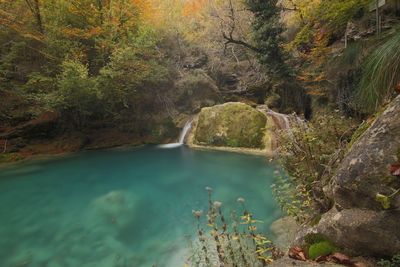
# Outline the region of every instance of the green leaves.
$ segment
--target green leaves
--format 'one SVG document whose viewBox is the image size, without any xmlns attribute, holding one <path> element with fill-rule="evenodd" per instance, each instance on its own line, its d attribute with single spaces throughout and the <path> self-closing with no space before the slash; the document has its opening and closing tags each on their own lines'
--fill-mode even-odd
<svg viewBox="0 0 400 267">
<path fill-rule="evenodd" d="M 386 196 L 382 194 L 377 193 L 379 194 L 376 194 L 376 199 L 380 204 L 381 202 L 381 204 L 384 209 L 389 209 L 390 207 L 390 203 L 391 205 L 389 197 Z"/>
<path fill-rule="evenodd" d="M 287 67 L 285 63 L 286 56 L 281 46 L 283 40 L 281 36 L 284 30 L 284 26 L 280 21 L 280 15 L 281 9 L 279 5 L 277 5 L 277 0 L 269 0 L 265 1 L 259 0 L 247 0 L 246 3 L 249 9 L 254 14 L 254 19 L 252 24 L 253 30 L 253 38 L 256 43 L 257 53 L 260 63 L 266 67 L 268 74 L 277 74 L 282 75 L 287 74 Z"/>
</svg>

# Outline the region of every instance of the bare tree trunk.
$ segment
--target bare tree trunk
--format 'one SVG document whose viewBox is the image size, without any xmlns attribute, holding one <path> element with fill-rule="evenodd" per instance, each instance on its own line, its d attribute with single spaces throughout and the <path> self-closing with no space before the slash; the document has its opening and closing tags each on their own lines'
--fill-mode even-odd
<svg viewBox="0 0 400 267">
<path fill-rule="evenodd" d="M 40 5 L 39 0 L 32 0 L 34 1 L 32 4 L 31 0 L 25 0 L 25 1 L 29 8 L 32 14 L 35 16 L 37 23 L 40 32 L 43 33 L 43 28 L 41 15 L 40 10 Z"/>
</svg>

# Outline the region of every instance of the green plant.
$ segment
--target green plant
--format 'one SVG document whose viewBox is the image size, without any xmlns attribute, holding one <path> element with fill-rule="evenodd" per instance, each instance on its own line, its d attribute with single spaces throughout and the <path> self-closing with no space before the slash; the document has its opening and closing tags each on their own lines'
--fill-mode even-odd
<svg viewBox="0 0 400 267">
<path fill-rule="evenodd" d="M 278 202 L 288 215 L 294 216 L 299 222 L 303 222 L 311 217 L 316 213 L 320 213 L 330 208 L 330 203 L 323 193 L 322 188 L 328 181 L 341 160 L 344 154 L 345 149 L 352 135 L 353 130 L 352 121 L 340 116 L 336 114 L 321 115 L 314 118 L 313 123 L 307 126 L 304 124 L 292 121 L 292 127 L 287 130 L 281 131 L 279 135 L 281 144 L 279 154 L 283 168 L 288 174 L 284 177 L 278 175 L 274 192 Z"/>
<path fill-rule="evenodd" d="M 312 203 L 311 192 L 302 184 L 298 184 L 297 179 L 292 178 L 278 175 L 274 185 L 273 193 L 277 202 L 280 206 L 281 210 L 286 212 L 287 215 L 293 217 L 297 222 L 301 223 L 305 221 L 312 216 Z"/>
<path fill-rule="evenodd" d="M 400 28 L 397 28 L 384 38 L 384 42 L 380 45 L 375 50 L 366 61 L 363 67 L 362 79 L 359 88 L 357 92 L 357 96 L 362 104 L 364 109 L 368 112 L 373 112 L 377 111 L 381 104 L 393 97 L 394 89 L 400 82 Z"/>
<path fill-rule="evenodd" d="M 393 256 L 391 260 L 388 260 L 382 259 L 378 262 L 378 266 L 379 265 L 386 267 L 396 267 L 400 266 L 400 254 L 397 254 Z"/>
<path fill-rule="evenodd" d="M 202 211 L 192 211 L 196 218 L 199 237 L 198 242 L 190 242 L 191 255 L 189 258 L 189 262 L 197 266 L 204 264 L 207 266 L 244 266 L 248 267 L 257 266 L 266 266 L 266 264 L 282 256 L 282 252 L 274 246 L 268 238 L 258 231 L 257 224 L 262 222 L 253 218 L 253 215 L 247 211 L 243 198 L 237 198 L 243 211 L 243 216 L 237 217 L 236 212 L 232 211 L 230 218 L 234 221 L 230 224 L 223 214 L 222 203 L 217 201 L 213 202 L 212 197 L 212 188 L 206 187 L 208 194 L 209 209 L 206 215 L 207 224 L 211 230 L 207 232 L 202 229 L 200 225 L 200 219 L 203 213 Z M 239 225 L 245 226 L 244 228 Z"/>
<path fill-rule="evenodd" d="M 310 257 L 313 261 L 314 260 L 320 256 L 323 255 L 330 255 L 336 252 L 338 250 L 328 241 L 321 241 L 323 242 L 316 243 L 310 246 L 309 251 L 308 249 L 309 259 Z"/>
</svg>

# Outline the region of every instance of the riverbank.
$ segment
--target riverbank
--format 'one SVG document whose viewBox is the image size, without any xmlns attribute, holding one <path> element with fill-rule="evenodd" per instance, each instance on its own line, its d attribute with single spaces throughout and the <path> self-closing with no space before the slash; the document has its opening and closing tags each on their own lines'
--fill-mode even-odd
<svg viewBox="0 0 400 267">
<path fill-rule="evenodd" d="M 272 152 L 266 149 L 262 150 L 258 149 L 245 148 L 239 147 L 227 147 L 207 146 L 203 146 L 192 144 L 191 144 L 187 146 L 194 149 L 201 150 L 212 150 L 223 151 L 239 153 L 245 154 L 256 155 L 260 156 L 271 157 L 275 156 L 275 153 Z"/>
</svg>

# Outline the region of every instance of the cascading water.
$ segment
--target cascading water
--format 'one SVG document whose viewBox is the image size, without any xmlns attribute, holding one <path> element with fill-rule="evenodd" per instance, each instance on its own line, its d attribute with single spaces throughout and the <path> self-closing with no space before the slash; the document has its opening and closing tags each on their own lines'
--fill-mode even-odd
<svg viewBox="0 0 400 267">
<path fill-rule="evenodd" d="M 193 119 L 189 119 L 185 124 L 180 136 L 179 143 L 180 144 L 184 144 L 185 138 L 187 134 L 191 128 L 193 121 Z"/>
<path fill-rule="evenodd" d="M 185 140 L 186 136 L 191 128 L 193 122 L 193 118 L 190 118 L 185 124 L 179 138 L 179 142 L 177 143 L 172 143 L 158 146 L 161 148 L 173 148 L 178 147 L 183 145 Z"/>
<path fill-rule="evenodd" d="M 292 128 L 293 127 L 303 126 L 308 129 L 307 123 L 297 116 L 292 114 L 286 114 L 278 113 L 272 110 L 266 105 L 257 106 L 257 110 L 262 112 L 272 121 L 273 125 L 277 131 L 282 131 L 287 133 L 291 137 L 293 137 Z M 280 146 L 279 141 L 279 137 L 276 132 L 273 132 L 270 140 L 267 140 L 267 146 L 270 145 L 271 149 L 274 150 Z"/>
</svg>

